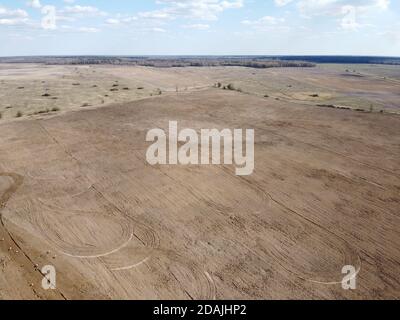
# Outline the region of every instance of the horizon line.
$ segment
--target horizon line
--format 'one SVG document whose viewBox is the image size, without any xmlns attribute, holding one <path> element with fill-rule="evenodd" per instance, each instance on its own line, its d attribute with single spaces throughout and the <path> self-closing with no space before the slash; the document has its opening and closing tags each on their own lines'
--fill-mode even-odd
<svg viewBox="0 0 400 320">
<path fill-rule="evenodd" d="M 60 58 L 69 57 L 351 57 L 374 58 L 393 58 L 400 59 L 400 55 L 398 56 L 376 55 L 367 55 L 345 54 L 135 54 L 131 55 L 127 54 L 72 54 L 58 55 L 45 54 L 43 55 L 0 55 L 0 58 L 21 58 L 48 57 Z"/>
</svg>

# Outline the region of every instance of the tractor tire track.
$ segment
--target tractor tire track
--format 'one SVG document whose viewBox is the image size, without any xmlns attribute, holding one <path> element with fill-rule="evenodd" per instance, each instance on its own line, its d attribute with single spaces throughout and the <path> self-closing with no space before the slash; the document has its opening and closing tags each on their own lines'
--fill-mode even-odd
<svg viewBox="0 0 400 320">
<path fill-rule="evenodd" d="M 6 190 L 0 197 L 0 221 L 1 223 L 0 232 L 4 232 L 8 237 L 15 247 L 17 247 L 23 255 L 30 263 L 34 268 L 35 271 L 39 273 L 41 277 L 43 276 L 42 272 L 37 268 L 35 263 L 32 259 L 24 250 L 18 243 L 11 233 L 7 228 L 4 221 L 2 211 L 6 206 L 8 202 L 21 186 L 23 184 L 24 178 L 23 176 L 15 173 L 0 172 L 0 177 L 10 177 L 13 181 L 12 185 L 8 188 Z M 65 296 L 61 291 L 57 289 L 58 292 L 63 299 L 68 300 Z M 38 299 L 42 299 L 41 298 L 35 289 L 31 288 Z"/>
</svg>

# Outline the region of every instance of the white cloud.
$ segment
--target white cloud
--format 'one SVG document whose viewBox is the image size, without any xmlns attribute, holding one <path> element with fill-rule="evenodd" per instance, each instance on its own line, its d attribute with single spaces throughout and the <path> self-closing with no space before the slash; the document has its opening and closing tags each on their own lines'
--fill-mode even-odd
<svg viewBox="0 0 400 320">
<path fill-rule="evenodd" d="M 155 2 L 161 5 L 165 5 L 165 8 L 158 10 L 141 13 L 141 15 L 148 15 L 154 12 L 156 15 L 163 14 L 167 18 L 174 18 L 181 17 L 198 19 L 203 20 L 216 20 L 221 13 L 228 9 L 235 9 L 243 7 L 243 0 L 159 0 Z"/>
<path fill-rule="evenodd" d="M 2 7 L 0 7 L 0 17 L 9 17 L 20 18 L 24 18 L 28 17 L 28 13 L 24 10 L 20 9 L 9 9 Z"/>
<path fill-rule="evenodd" d="M 283 18 L 279 18 L 271 16 L 265 16 L 257 20 L 243 20 L 241 24 L 253 26 L 257 26 L 274 25 L 285 22 L 285 19 Z"/>
<path fill-rule="evenodd" d="M 77 27 L 69 25 L 61 25 L 58 30 L 64 33 L 96 33 L 101 31 L 101 29 L 93 27 Z"/>
<path fill-rule="evenodd" d="M 10 26 L 23 25 L 28 23 L 29 21 L 28 16 L 29 16 L 27 12 L 21 9 L 8 9 L 4 7 L 0 7 L 0 25 L 6 26 Z"/>
<path fill-rule="evenodd" d="M 156 27 L 152 28 L 151 27 L 151 31 L 155 32 L 164 33 L 166 32 L 166 30 L 162 28 Z"/>
<path fill-rule="evenodd" d="M 203 30 L 207 30 L 211 27 L 207 24 L 191 24 L 187 25 L 182 26 L 187 29 Z"/>
<path fill-rule="evenodd" d="M 27 19 L 15 18 L 0 18 L 0 25 L 11 26 L 13 26 L 25 24 L 29 21 Z"/>
<path fill-rule="evenodd" d="M 87 6 L 76 5 L 72 6 L 67 6 L 62 10 L 59 12 L 66 14 L 70 14 L 84 16 L 104 16 L 107 14 L 106 13 L 93 6 Z"/>
<path fill-rule="evenodd" d="M 398 26 L 397 26 L 396 30 L 391 30 L 383 32 L 380 35 L 384 37 L 390 41 L 391 42 L 400 45 L 400 31 L 397 30 L 400 30 L 400 25 Z"/>
<path fill-rule="evenodd" d="M 292 2 L 297 4 L 295 5 L 303 18 L 311 18 L 315 16 L 329 16 L 338 18 L 339 27 L 344 30 L 356 30 L 366 26 L 370 26 L 370 24 L 360 21 L 364 20 L 368 14 L 374 13 L 378 10 L 383 11 L 388 9 L 390 5 L 390 0 L 274 0 L 277 6 L 284 6 Z"/>
<path fill-rule="evenodd" d="M 36 9 L 40 9 L 42 6 L 40 2 L 40 0 L 29 0 L 27 3 L 28 6 Z"/>
<path fill-rule="evenodd" d="M 78 30 L 82 32 L 91 33 L 95 33 L 100 31 L 100 29 L 92 27 L 80 27 Z"/>
<path fill-rule="evenodd" d="M 374 10 L 378 9 L 383 10 L 387 10 L 390 4 L 390 0 L 298 0 L 298 7 L 301 13 L 305 15 L 311 16 L 316 15 L 338 15 L 342 14 L 344 8 L 349 7 L 353 7 L 358 12 L 364 12 L 370 10 Z"/>
<path fill-rule="evenodd" d="M 294 1 L 292 0 L 274 0 L 275 4 L 280 7 L 283 6 L 284 6 Z"/>
<path fill-rule="evenodd" d="M 173 19 L 173 16 L 168 12 L 164 10 L 157 10 L 155 11 L 141 12 L 137 15 L 141 18 L 154 19 Z"/>
<path fill-rule="evenodd" d="M 106 20 L 106 23 L 112 25 L 117 25 L 121 23 L 122 22 L 118 19 L 110 18 Z"/>
<path fill-rule="evenodd" d="M 241 21 L 242 25 L 250 27 L 253 31 L 265 33 L 266 32 L 272 32 L 276 34 L 283 32 L 288 32 L 290 29 L 290 27 L 285 25 L 285 19 L 283 18 L 271 16 L 265 16 L 261 18 L 256 20 L 245 20 Z"/>
</svg>

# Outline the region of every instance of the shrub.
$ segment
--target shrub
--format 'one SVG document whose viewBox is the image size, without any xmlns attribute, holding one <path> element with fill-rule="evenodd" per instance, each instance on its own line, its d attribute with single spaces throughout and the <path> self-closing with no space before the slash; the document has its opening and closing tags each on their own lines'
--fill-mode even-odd
<svg viewBox="0 0 400 320">
<path fill-rule="evenodd" d="M 36 114 L 45 114 L 50 112 L 50 110 L 48 109 L 44 109 L 46 110 L 41 110 L 37 112 L 34 113 Z"/>
<path fill-rule="evenodd" d="M 61 111 L 60 110 L 60 108 L 58 107 L 54 107 L 50 110 L 53 112 Z"/>
<path fill-rule="evenodd" d="M 20 111 L 18 111 L 16 115 L 16 118 L 19 118 L 23 116 L 23 113 Z"/>
<path fill-rule="evenodd" d="M 228 84 L 227 89 L 230 90 L 235 90 L 235 88 L 233 84 Z"/>
</svg>

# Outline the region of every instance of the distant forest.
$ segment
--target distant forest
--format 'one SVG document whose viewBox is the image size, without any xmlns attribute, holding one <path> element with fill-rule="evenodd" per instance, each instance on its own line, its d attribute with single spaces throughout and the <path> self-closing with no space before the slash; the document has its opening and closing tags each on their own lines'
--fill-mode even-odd
<svg viewBox="0 0 400 320">
<path fill-rule="evenodd" d="M 133 65 L 165 68 L 174 67 L 184 67 L 237 66 L 255 68 L 294 67 L 313 67 L 318 63 L 368 64 L 381 64 L 400 65 L 400 58 L 394 57 L 338 56 L 35 56 L 31 57 L 0 57 L 0 63 L 39 63 L 55 65 L 84 65 L 88 64 Z"/>
</svg>

